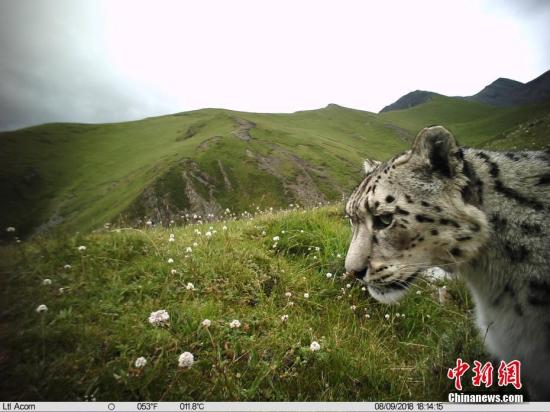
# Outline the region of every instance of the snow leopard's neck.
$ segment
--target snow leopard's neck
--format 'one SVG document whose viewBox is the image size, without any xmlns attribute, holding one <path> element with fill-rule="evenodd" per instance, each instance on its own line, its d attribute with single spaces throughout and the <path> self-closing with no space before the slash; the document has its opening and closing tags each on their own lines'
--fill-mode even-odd
<svg viewBox="0 0 550 412">
<path fill-rule="evenodd" d="M 464 149 L 465 167 L 470 183 L 464 194 L 465 198 L 486 213 L 490 231 L 489 240 L 477 258 L 461 270 L 475 300 L 477 324 L 490 352 L 505 360 L 519 359 L 531 380 L 530 385 L 534 398 L 550 390 L 550 375 L 546 371 L 550 364 L 550 152 L 495 152 Z"/>
<path fill-rule="evenodd" d="M 466 195 L 478 207 L 486 214 L 490 227 L 490 238 L 480 257 L 470 265 L 469 271 L 483 272 L 483 282 L 487 282 L 487 276 L 499 278 L 503 281 L 507 281 L 511 278 L 520 278 L 529 279 L 533 277 L 550 279 L 550 243 L 550 152 L 494 152 L 470 149 L 464 149 L 465 171 L 470 180 Z M 550 290 L 547 300 L 550 306 Z"/>
</svg>

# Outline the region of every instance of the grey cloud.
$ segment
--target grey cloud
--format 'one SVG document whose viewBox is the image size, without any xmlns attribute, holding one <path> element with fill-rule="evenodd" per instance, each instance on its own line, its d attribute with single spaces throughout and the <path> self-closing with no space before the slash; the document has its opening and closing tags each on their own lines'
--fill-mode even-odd
<svg viewBox="0 0 550 412">
<path fill-rule="evenodd" d="M 103 122 L 127 120 L 175 111 L 174 105 L 151 92 L 141 89 L 120 76 L 110 65 L 102 44 L 100 11 L 98 2 L 78 1 L 19 0 L 0 2 L 0 131 L 47 122 L 65 121 L 88 122 Z"/>
</svg>

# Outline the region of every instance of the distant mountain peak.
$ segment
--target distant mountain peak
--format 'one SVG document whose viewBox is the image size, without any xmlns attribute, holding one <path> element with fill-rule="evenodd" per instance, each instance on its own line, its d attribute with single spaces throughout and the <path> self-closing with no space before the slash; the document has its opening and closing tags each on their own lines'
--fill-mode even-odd
<svg viewBox="0 0 550 412">
<path fill-rule="evenodd" d="M 420 90 L 416 90 L 406 94 L 393 103 L 389 105 L 384 107 L 380 112 L 381 113 L 394 110 L 399 110 L 406 109 L 425 103 L 438 94 L 433 92 Z"/>
<path fill-rule="evenodd" d="M 550 69 L 536 78 L 526 83 L 503 77 L 498 78 L 474 95 L 465 97 L 457 97 L 457 98 L 470 100 L 494 106 L 505 107 L 540 103 L 546 100 L 550 100 Z M 426 103 L 438 94 L 430 91 L 415 90 L 403 96 L 393 103 L 383 108 L 380 113 L 396 110 L 401 110 L 411 108 Z"/>
</svg>

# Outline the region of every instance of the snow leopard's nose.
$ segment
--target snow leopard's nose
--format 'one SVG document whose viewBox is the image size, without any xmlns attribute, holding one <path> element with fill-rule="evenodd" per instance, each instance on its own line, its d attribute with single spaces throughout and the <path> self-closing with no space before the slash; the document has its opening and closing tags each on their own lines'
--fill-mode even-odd
<svg viewBox="0 0 550 412">
<path fill-rule="evenodd" d="M 351 271 L 351 273 L 355 278 L 359 280 L 363 280 L 367 274 L 368 268 L 364 268 L 364 269 L 357 271 Z"/>
</svg>

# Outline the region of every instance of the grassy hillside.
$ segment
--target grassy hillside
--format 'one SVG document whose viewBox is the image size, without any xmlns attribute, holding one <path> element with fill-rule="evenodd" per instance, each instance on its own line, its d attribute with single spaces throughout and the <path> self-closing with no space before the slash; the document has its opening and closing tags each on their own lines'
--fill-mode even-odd
<svg viewBox="0 0 550 412">
<path fill-rule="evenodd" d="M 333 106 L 322 110 L 283 115 L 252 114 L 210 109 L 124 123 L 99 125 L 53 124 L 0 134 L 0 194 L 6 201 L 1 204 L 0 217 L 2 226 L 15 226 L 24 234 L 42 223 L 44 228 L 58 227 L 67 230 L 86 230 L 100 226 L 126 210 L 133 219 L 139 213 L 149 214 L 160 209 L 158 216 L 149 216 L 158 221 L 176 215 L 180 209 L 195 212 L 218 212 L 227 207 L 243 212 L 253 202 L 257 205 L 283 206 L 293 202 L 305 204 L 337 199 L 354 184 L 363 156 L 388 157 L 406 145 L 393 133 L 375 121 L 372 114 Z M 171 198 L 158 197 L 157 193 L 175 197 Z"/>
<path fill-rule="evenodd" d="M 172 220 L 183 223 L 193 214 L 219 216 L 226 207 L 240 213 L 256 207 L 284 207 L 291 203 L 310 205 L 342 199 L 359 179 L 361 161 L 366 157 L 384 159 L 408 148 L 412 137 L 424 126 L 441 123 L 454 131 L 462 144 L 498 148 L 539 148 L 548 144 L 546 126 L 550 105 L 518 108 L 497 108 L 470 101 L 437 95 L 427 103 L 408 109 L 376 114 L 330 105 L 323 109 L 286 114 L 244 113 L 218 109 L 207 109 L 123 123 L 94 125 L 72 124 L 50 124 L 0 134 L 0 195 L 4 200 L 0 205 L 0 227 L 16 226 L 20 236 L 51 231 L 85 231 L 103 226 L 105 222 L 115 221 L 125 225 L 139 224 L 146 219 L 167 224 Z M 522 132 L 528 128 L 531 136 Z"/>
<path fill-rule="evenodd" d="M 125 229 L 24 243 L 2 249 L 2 343 L 0 397 L 11 400 L 210 400 L 273 401 L 444 400 L 452 385 L 445 375 L 458 356 L 468 361 L 487 359 L 470 319 L 471 303 L 461 284 L 454 281 L 418 282 L 401 305 L 389 307 L 376 302 L 351 279 L 342 277 L 343 260 L 350 232 L 339 205 L 308 211 L 295 210 L 264 214 L 252 219 L 169 229 Z M 165 326 L 154 326 L 147 321 L 151 312 L 166 309 L 170 317 Z M 185 351 L 193 353 L 195 362 L 191 368 L 178 368 L 178 356 Z M 441 305 L 435 296 L 445 282 L 451 299 Z M 141 369 L 134 365 L 137 358 L 145 357 L 148 363 Z M 314 340 L 320 344 L 320 350 L 312 353 L 310 346 Z M 234 318 L 241 322 L 239 329 L 228 326 Z M 37 314 L 35 309 L 44 303 L 48 311 Z M 204 318 L 211 321 L 209 328 L 202 325 Z"/>
<path fill-rule="evenodd" d="M 539 149 L 550 145 L 550 135 L 541 129 L 531 134 L 525 134 L 518 139 L 507 139 L 521 124 L 542 121 L 547 124 L 546 116 L 550 111 L 550 103 L 537 105 L 506 108 L 500 108 L 463 99 L 436 95 L 428 102 L 410 109 L 386 112 L 379 115 L 379 119 L 388 124 L 392 124 L 412 134 L 416 134 L 420 129 L 429 125 L 441 124 L 453 131 L 461 144 L 476 147 L 485 147 L 495 149 Z M 491 144 L 498 139 L 498 144 Z"/>
</svg>

